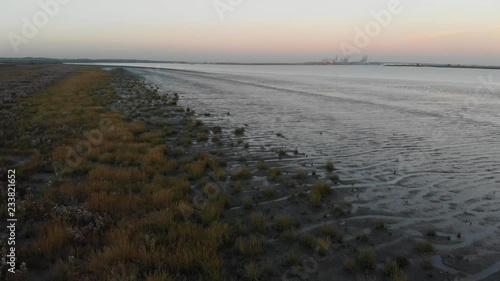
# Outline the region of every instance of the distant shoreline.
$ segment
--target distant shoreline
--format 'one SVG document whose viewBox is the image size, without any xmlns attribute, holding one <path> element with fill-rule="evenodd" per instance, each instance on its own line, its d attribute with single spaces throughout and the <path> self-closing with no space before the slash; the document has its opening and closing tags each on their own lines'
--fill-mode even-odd
<svg viewBox="0 0 500 281">
<path fill-rule="evenodd" d="M 360 63 L 349 63 L 327 64 L 320 62 L 302 62 L 286 63 L 264 62 L 256 63 L 220 62 L 197 62 L 175 61 L 147 60 L 125 59 L 64 59 L 42 58 L 24 57 L 26 58 L 4 58 L 0 57 L 0 66 L 10 66 L 18 64 L 57 64 L 61 63 L 88 64 L 113 63 L 149 63 L 166 64 L 209 65 L 239 65 L 262 66 L 270 66 L 274 65 L 281 66 L 309 66 L 313 65 L 328 66 L 332 67 L 337 66 L 378 66 L 376 65 L 394 67 L 422 67 L 445 68 L 475 69 L 500 70 L 500 66 L 495 66 L 451 64 L 414 63 L 384 62 L 372 62 L 364 64 Z"/>
<path fill-rule="evenodd" d="M 440 65 L 432 64 L 420 64 L 416 63 L 418 64 L 386 64 L 383 66 L 394 67 L 423 67 L 444 68 L 450 68 L 471 69 L 487 69 L 500 70 L 500 66 L 485 66 L 465 65 L 459 65 L 443 64 L 445 65 L 438 64 Z"/>
</svg>

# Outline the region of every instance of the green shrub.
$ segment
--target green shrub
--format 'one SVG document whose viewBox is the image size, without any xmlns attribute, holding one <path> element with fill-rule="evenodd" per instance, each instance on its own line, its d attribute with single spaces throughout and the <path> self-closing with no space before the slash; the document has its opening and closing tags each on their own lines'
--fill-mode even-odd
<svg viewBox="0 0 500 281">
<path fill-rule="evenodd" d="M 269 171 L 268 176 L 269 180 L 274 181 L 276 180 L 279 175 L 281 175 L 281 170 L 278 168 L 271 168 Z"/>
<path fill-rule="evenodd" d="M 311 206 L 314 207 L 320 207 L 321 205 L 322 197 L 321 193 L 317 192 L 314 191 L 314 190 L 310 193 L 309 197 L 309 201 Z"/>
<path fill-rule="evenodd" d="M 301 265 L 302 263 L 302 261 L 299 254 L 296 253 L 298 252 L 292 251 L 287 253 L 286 253 L 284 258 L 283 265 L 288 266 L 292 266 Z"/>
<path fill-rule="evenodd" d="M 258 281 L 259 279 L 260 274 L 257 266 L 255 262 L 250 262 L 250 263 L 245 265 L 244 268 L 244 276 L 246 280 L 253 281 Z"/>
<path fill-rule="evenodd" d="M 323 256 L 327 254 L 330 248 L 331 242 L 330 238 L 326 237 L 321 237 L 316 240 L 316 250 L 320 256 Z"/>
<path fill-rule="evenodd" d="M 252 177 L 252 173 L 250 169 L 246 168 L 242 168 L 233 173 L 232 178 L 236 180 L 240 180 L 251 179 Z"/>
<path fill-rule="evenodd" d="M 258 165 L 258 169 L 261 170 L 267 170 L 269 167 L 267 163 L 265 161 L 261 160 L 262 161 L 259 161 Z"/>
<path fill-rule="evenodd" d="M 307 172 L 303 170 L 299 170 L 296 175 L 295 178 L 303 180 L 304 179 L 307 177 Z"/>
<path fill-rule="evenodd" d="M 315 249 L 314 248 L 316 244 L 316 239 L 313 234 L 307 233 L 300 237 L 300 242 L 305 246 L 309 248 Z"/>
<path fill-rule="evenodd" d="M 254 205 L 254 203 L 252 199 L 253 198 L 248 197 L 244 197 L 242 202 L 243 204 L 243 208 L 247 210 L 252 209 Z"/>
<path fill-rule="evenodd" d="M 431 259 L 425 259 L 421 261 L 420 265 L 423 269 L 428 270 L 432 270 L 434 268 L 433 263 Z"/>
<path fill-rule="evenodd" d="M 245 239 L 241 237 L 239 237 L 236 241 L 236 246 L 240 253 L 248 257 L 254 257 L 262 252 L 262 243 L 257 237 L 253 236 L 252 235 L 249 239 Z"/>
<path fill-rule="evenodd" d="M 252 213 L 250 217 L 252 226 L 255 230 L 261 233 L 266 233 L 268 229 L 264 215 L 262 213 L 258 212 L 259 213 Z"/>
<path fill-rule="evenodd" d="M 405 254 L 398 254 L 400 255 L 396 255 L 395 260 L 398 265 L 399 268 L 403 268 L 407 267 L 410 263 L 407 255 Z"/>
<path fill-rule="evenodd" d="M 326 167 L 328 171 L 333 171 L 335 168 L 333 161 L 329 160 L 328 162 L 327 160 Z"/>
<path fill-rule="evenodd" d="M 214 127 L 212 128 L 212 132 L 215 134 L 221 134 L 222 132 L 222 128 L 219 126 Z"/>
<path fill-rule="evenodd" d="M 317 182 L 316 182 L 312 189 L 313 192 L 317 192 L 322 196 L 324 196 L 332 192 L 330 185 L 327 184 L 319 181 Z"/>
<path fill-rule="evenodd" d="M 276 191 L 274 187 L 270 186 L 269 186 L 264 189 L 264 195 L 269 198 L 274 198 L 276 195 Z"/>
<path fill-rule="evenodd" d="M 365 234 L 361 234 L 357 236 L 356 235 L 356 240 L 362 242 L 367 242 L 368 240 L 368 236 Z"/>
<path fill-rule="evenodd" d="M 240 193 L 242 192 L 241 185 L 241 183 L 240 182 L 236 182 L 234 185 L 234 191 L 239 194 Z"/>
<path fill-rule="evenodd" d="M 371 271 L 375 269 L 376 265 L 376 256 L 374 252 L 372 251 L 364 251 L 358 256 L 357 261 L 357 263 L 360 268 L 367 271 Z"/>
<path fill-rule="evenodd" d="M 234 133 L 236 136 L 240 136 L 244 134 L 245 132 L 245 128 L 241 127 L 240 128 L 236 128 L 234 131 Z"/>
<path fill-rule="evenodd" d="M 434 248 L 432 244 L 427 242 L 418 242 L 416 245 L 417 252 L 418 251 L 422 253 L 430 253 L 434 252 Z"/>
<path fill-rule="evenodd" d="M 282 231 L 289 230 L 292 228 L 293 224 L 292 220 L 289 216 L 285 215 L 278 215 L 275 221 L 275 225 L 277 229 L 277 230 Z"/>
<path fill-rule="evenodd" d="M 351 273 L 355 272 L 357 267 L 357 263 L 355 259 L 354 258 L 350 258 L 346 260 L 344 264 L 344 270 Z"/>
<path fill-rule="evenodd" d="M 379 220 L 374 223 L 374 228 L 377 230 L 381 230 L 385 229 L 385 222 L 383 220 Z"/>
<path fill-rule="evenodd" d="M 395 276 L 399 273 L 399 267 L 396 261 L 392 260 L 387 262 L 386 263 L 384 267 L 384 274 L 387 276 L 391 277 L 391 278 Z"/>
<path fill-rule="evenodd" d="M 342 207 L 336 206 L 333 211 L 335 217 L 341 217 L 346 215 L 347 214 L 347 210 L 346 212 Z"/>
</svg>

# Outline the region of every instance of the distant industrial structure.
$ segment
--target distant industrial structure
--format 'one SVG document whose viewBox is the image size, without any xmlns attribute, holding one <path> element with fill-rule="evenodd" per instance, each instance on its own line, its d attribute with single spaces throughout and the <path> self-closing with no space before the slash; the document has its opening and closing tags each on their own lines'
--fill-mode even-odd
<svg viewBox="0 0 500 281">
<path fill-rule="evenodd" d="M 322 60 L 321 64 L 324 65 L 364 65 L 368 64 L 368 56 L 365 55 L 360 61 L 356 61 L 352 62 L 350 58 L 350 56 L 345 56 L 339 60 L 338 56 L 337 56 L 333 59 L 329 59 L 327 58 Z"/>
</svg>

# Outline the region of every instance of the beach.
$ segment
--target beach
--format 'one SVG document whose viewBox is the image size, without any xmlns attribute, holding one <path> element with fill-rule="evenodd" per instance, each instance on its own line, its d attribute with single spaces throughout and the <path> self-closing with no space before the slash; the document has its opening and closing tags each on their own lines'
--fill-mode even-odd
<svg viewBox="0 0 500 281">
<path fill-rule="evenodd" d="M 463 98 L 477 89 L 476 81 L 410 81 L 398 78 L 389 83 L 380 77 L 358 78 L 339 73 L 309 77 L 300 72 L 231 70 L 139 68 L 106 66 L 43 65 L 25 67 L 23 76 L 0 76 L 8 87 L 2 88 L 3 110 L 7 116 L 15 111 L 16 118 L 3 119 L 2 178 L 8 169 L 16 169 L 18 176 L 18 277 L 30 280 L 98 280 L 250 280 L 456 280 L 498 280 L 500 252 L 498 218 L 498 159 L 496 135 L 498 127 L 495 110 L 498 100 L 490 97 L 480 112 L 463 110 Z M 482 106 L 486 90 L 475 96 Z M 464 76 L 470 77 L 485 76 L 481 73 Z M 8 214 L 2 211 L 2 224 Z"/>
</svg>

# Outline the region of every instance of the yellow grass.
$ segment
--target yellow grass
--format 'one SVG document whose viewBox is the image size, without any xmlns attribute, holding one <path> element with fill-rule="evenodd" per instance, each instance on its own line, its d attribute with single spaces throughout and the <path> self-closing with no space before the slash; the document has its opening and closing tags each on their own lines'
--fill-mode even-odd
<svg viewBox="0 0 500 281">
<path fill-rule="evenodd" d="M 191 186 L 207 179 L 210 172 L 216 179 L 226 178 L 226 170 L 207 154 L 181 159 L 177 158 L 182 152 L 170 151 L 164 144 L 165 133 L 151 130 L 142 122 L 127 123 L 120 112 L 107 110 L 106 106 L 114 99 L 113 91 L 108 87 L 113 74 L 93 68 L 83 68 L 80 72 L 59 83 L 46 91 L 27 100 L 30 105 L 19 125 L 21 133 L 28 129 L 28 125 L 41 127 L 54 139 L 54 143 L 43 145 L 33 159 L 24 169 L 31 171 L 46 169 L 47 165 L 43 159 L 52 159 L 64 164 L 68 156 L 67 147 L 72 147 L 83 139 L 84 132 L 100 128 L 100 121 L 108 119 L 114 130 L 102 131 L 102 139 L 82 155 L 80 164 L 62 176 L 61 182 L 43 191 L 43 197 L 49 211 L 56 204 L 82 206 L 93 214 L 112 219 L 97 233 L 92 234 L 92 247 L 74 244 L 67 228 L 78 226 L 73 222 L 55 218 L 43 223 L 33 242 L 25 244 L 23 252 L 36 254 L 51 262 L 63 257 L 57 266 L 64 280 L 78 280 L 80 272 L 92 280 L 170 280 L 197 275 L 203 276 L 203 280 L 226 280 L 225 271 L 219 252 L 222 248 L 233 244 L 230 227 L 220 221 L 227 199 L 226 194 L 220 194 L 199 211 L 192 204 Z M 262 243 L 254 237 L 246 241 L 247 253 L 257 253 L 261 251 Z M 191 122 L 193 129 L 201 131 L 203 124 L 199 122 Z M 67 260 L 67 256 L 76 256 L 76 262 L 70 264 Z M 74 181 L 74 175 L 82 176 L 85 180 Z M 98 95 L 94 94 L 97 89 L 108 89 Z M 62 125 L 66 130 L 57 129 Z"/>
</svg>

